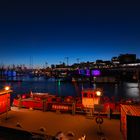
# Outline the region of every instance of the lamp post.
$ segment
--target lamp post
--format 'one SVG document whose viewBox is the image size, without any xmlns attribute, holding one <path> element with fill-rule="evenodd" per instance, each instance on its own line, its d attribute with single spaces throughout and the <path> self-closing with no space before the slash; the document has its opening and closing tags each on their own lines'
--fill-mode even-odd
<svg viewBox="0 0 140 140">
<path fill-rule="evenodd" d="M 10 86 L 5 86 L 4 88 L 6 92 L 7 90 L 6 94 L 7 98 L 6 105 L 6 118 L 5 118 L 7 121 L 8 117 L 8 91 L 10 90 Z"/>
</svg>

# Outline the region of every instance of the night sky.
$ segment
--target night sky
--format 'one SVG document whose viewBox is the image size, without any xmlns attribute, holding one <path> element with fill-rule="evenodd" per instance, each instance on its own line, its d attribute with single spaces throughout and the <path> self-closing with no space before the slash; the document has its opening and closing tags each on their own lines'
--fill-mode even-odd
<svg viewBox="0 0 140 140">
<path fill-rule="evenodd" d="M 77 61 L 78 57 L 80 62 L 85 61 L 94 61 L 98 59 L 109 60 L 114 56 L 118 56 L 119 54 L 134 53 L 140 58 L 140 4 L 134 1 L 111 0 L 81 1 L 83 0 L 77 1 L 68 0 L 60 1 L 61 0 L 53 1 L 54 0 L 46 1 L 37 0 L 32 1 L 30 0 L 26 1 L 18 0 L 17 1 L 11 0 L 7 1 L 3 0 L 5 2 L 0 2 L 0 63 L 7 64 L 24 64 L 29 65 L 31 59 L 34 66 L 44 66 L 46 61 L 49 65 L 54 64 L 58 64 L 61 62 L 66 62 L 66 57 L 69 57 L 69 64 L 72 64 Z"/>
</svg>

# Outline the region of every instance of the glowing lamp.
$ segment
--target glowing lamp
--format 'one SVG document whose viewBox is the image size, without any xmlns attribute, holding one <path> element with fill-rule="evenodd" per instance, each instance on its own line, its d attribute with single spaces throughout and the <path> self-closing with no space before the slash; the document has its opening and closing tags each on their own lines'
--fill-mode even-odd
<svg viewBox="0 0 140 140">
<path fill-rule="evenodd" d="M 96 95 L 99 96 L 103 95 L 102 94 L 101 91 L 96 91 Z"/>
<path fill-rule="evenodd" d="M 24 95 L 22 95 L 22 99 L 25 99 L 27 97 Z"/>
<path fill-rule="evenodd" d="M 5 86 L 5 88 L 3 88 L 7 91 L 10 90 L 10 86 Z"/>
</svg>

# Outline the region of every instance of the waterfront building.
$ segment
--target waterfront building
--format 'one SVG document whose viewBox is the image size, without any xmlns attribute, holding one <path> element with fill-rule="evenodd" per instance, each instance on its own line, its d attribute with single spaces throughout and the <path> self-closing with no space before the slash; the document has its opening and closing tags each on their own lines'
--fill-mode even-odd
<svg viewBox="0 0 140 140">
<path fill-rule="evenodd" d="M 116 66 L 120 63 L 118 57 L 112 57 L 111 61 L 113 65 L 114 64 Z"/>
<path fill-rule="evenodd" d="M 120 64 L 125 64 L 132 63 L 136 62 L 136 54 L 122 54 L 118 57 Z"/>
</svg>

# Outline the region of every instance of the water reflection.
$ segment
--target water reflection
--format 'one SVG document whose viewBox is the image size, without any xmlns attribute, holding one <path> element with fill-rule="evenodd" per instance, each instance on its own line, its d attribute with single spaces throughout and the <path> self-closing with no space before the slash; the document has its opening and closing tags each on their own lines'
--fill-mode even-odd
<svg viewBox="0 0 140 140">
<path fill-rule="evenodd" d="M 57 84 L 58 92 L 58 96 L 61 96 L 61 81 L 58 81 Z"/>
<path fill-rule="evenodd" d="M 77 82 L 72 83 L 68 82 L 69 83 L 65 82 L 58 83 L 54 78 L 50 79 L 46 79 L 42 77 L 40 78 L 35 78 L 23 77 L 22 80 L 24 81 L 20 82 L 12 82 L 6 83 L 2 82 L 0 85 L 1 89 L 6 84 L 10 84 L 14 92 L 14 97 L 17 93 L 18 94 L 30 93 L 30 91 L 37 92 L 44 92 L 56 95 L 63 96 L 81 96 L 81 92 L 82 88 L 102 88 L 103 90 L 103 94 L 111 98 L 111 97 L 115 97 L 115 99 L 120 100 L 121 98 L 125 98 L 140 99 L 140 91 L 139 87 L 137 83 L 132 83 L 114 84 L 100 84 L 82 83 L 75 83 Z"/>
<path fill-rule="evenodd" d="M 126 97 L 138 99 L 140 100 L 140 94 L 139 90 L 138 83 L 125 83 Z"/>
<path fill-rule="evenodd" d="M 94 82 L 93 87 L 95 90 L 96 88 L 96 84 Z"/>
<path fill-rule="evenodd" d="M 114 91 L 114 98 L 117 99 L 118 91 L 118 84 L 115 84 Z"/>
<path fill-rule="evenodd" d="M 138 88 L 138 83 L 124 83 L 127 88 Z"/>
</svg>

